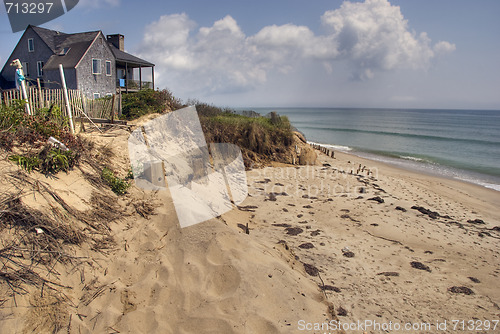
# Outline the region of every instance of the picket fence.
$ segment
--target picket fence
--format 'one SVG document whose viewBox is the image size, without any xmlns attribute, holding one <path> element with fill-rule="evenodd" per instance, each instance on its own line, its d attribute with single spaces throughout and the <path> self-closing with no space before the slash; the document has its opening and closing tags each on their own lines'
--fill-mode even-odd
<svg viewBox="0 0 500 334">
<path fill-rule="evenodd" d="M 90 118 L 107 119 L 114 119 L 117 112 L 116 94 L 110 97 L 98 99 L 91 99 L 86 97 L 80 90 L 68 89 L 68 96 L 73 115 L 73 117 L 84 117 L 83 112 Z M 55 104 L 67 114 L 66 105 L 64 98 L 64 94 L 62 89 L 39 89 L 36 87 L 27 87 L 28 102 L 32 110 L 38 108 L 48 108 Z M 1 92 L 0 97 L 0 104 L 10 105 L 13 101 L 22 99 L 21 91 L 12 89 Z"/>
</svg>

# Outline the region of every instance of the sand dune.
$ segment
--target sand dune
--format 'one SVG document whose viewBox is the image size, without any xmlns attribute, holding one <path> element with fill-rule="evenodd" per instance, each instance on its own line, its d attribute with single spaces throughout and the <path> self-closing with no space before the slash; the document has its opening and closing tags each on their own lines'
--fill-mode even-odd
<svg viewBox="0 0 500 334">
<path fill-rule="evenodd" d="M 72 249 L 73 255 L 84 260 L 76 265 L 58 265 L 54 268 L 60 273 L 56 280 L 71 288 L 59 289 L 65 296 L 65 303 L 55 302 L 59 296 L 46 292 L 39 299 L 40 291 L 32 288 L 29 294 L 7 298 L 8 287 L 1 287 L 6 298 L 0 310 L 1 333 L 51 332 L 57 322 L 61 331 L 74 333 L 287 333 L 305 313 L 327 319 L 328 304 L 313 281 L 309 280 L 289 249 L 280 244 L 263 242 L 243 233 L 237 228 L 232 228 L 222 217 L 184 229 L 179 226 L 169 192 L 146 192 L 133 187 L 126 196 L 115 199 L 120 217 L 110 223 L 112 242 L 98 252 L 87 244 Z M 54 190 L 75 210 L 84 210 L 88 205 L 93 188 L 76 170 L 55 180 L 32 175 Z M 119 130 L 110 135 L 94 138 L 99 145 L 110 145 L 114 152 L 115 171 L 125 174 L 127 169 L 126 154 L 127 132 Z M 54 203 L 27 196 L 23 199 L 24 204 L 42 211 L 50 211 Z M 155 206 L 155 212 L 145 218 L 139 215 L 134 205 L 142 201 Z M 48 321 L 41 321 L 44 316 Z"/>
</svg>

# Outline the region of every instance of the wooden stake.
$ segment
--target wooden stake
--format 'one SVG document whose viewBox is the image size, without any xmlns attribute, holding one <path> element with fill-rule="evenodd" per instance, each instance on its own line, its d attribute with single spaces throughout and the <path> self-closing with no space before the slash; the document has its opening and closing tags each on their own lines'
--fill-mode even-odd
<svg viewBox="0 0 500 334">
<path fill-rule="evenodd" d="M 64 97 L 66 103 L 67 111 L 69 119 L 71 133 L 73 134 L 75 133 L 72 115 L 71 106 L 69 101 L 66 83 L 64 74 L 64 70 L 62 64 L 59 64 L 59 67 L 62 85 L 63 89 Z"/>
<path fill-rule="evenodd" d="M 111 115 L 111 122 L 113 125 L 114 121 L 115 114 L 114 110 L 116 95 L 117 94 L 113 94 L 112 98 Z"/>
<path fill-rule="evenodd" d="M 44 101 L 42 92 L 40 78 L 37 78 L 37 83 L 39 94 L 39 104 L 40 108 L 45 108 L 45 101 Z"/>
</svg>

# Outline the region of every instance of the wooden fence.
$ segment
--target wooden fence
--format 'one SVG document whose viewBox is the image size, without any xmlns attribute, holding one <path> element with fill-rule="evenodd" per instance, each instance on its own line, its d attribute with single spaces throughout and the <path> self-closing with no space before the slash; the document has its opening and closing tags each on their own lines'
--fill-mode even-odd
<svg viewBox="0 0 500 334">
<path fill-rule="evenodd" d="M 79 90 L 68 89 L 68 96 L 74 117 L 84 117 L 83 112 L 91 118 L 110 119 L 114 119 L 117 111 L 117 103 L 115 103 L 116 95 L 109 97 L 98 99 L 89 99 Z M 62 89 L 39 89 L 35 87 L 27 88 L 28 101 L 32 110 L 38 108 L 47 108 L 55 104 L 63 111 L 67 114 L 66 106 L 64 98 L 64 94 Z M 0 104 L 10 105 L 12 101 L 22 99 L 21 90 L 8 90 L 0 93 Z"/>
</svg>

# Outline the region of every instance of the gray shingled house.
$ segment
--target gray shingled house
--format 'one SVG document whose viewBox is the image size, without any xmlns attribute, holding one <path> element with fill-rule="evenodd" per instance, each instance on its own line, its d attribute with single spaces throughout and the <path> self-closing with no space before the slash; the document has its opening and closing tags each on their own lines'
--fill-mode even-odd
<svg viewBox="0 0 500 334">
<path fill-rule="evenodd" d="M 28 84 L 37 84 L 37 78 L 39 78 L 43 87 L 50 88 L 61 88 L 60 81 L 59 64 L 63 65 L 68 89 L 80 89 L 85 95 L 91 98 L 101 97 L 115 93 L 119 90 L 127 92 L 145 88 L 154 88 L 154 64 L 134 56 L 124 51 L 124 36 L 119 34 L 109 35 L 105 38 L 102 31 L 97 31 L 69 34 L 29 25 L 26 29 L 0 73 L 0 88 L 5 89 L 15 88 L 15 69 L 9 65 L 14 59 L 19 59 L 22 64 Z"/>
</svg>

